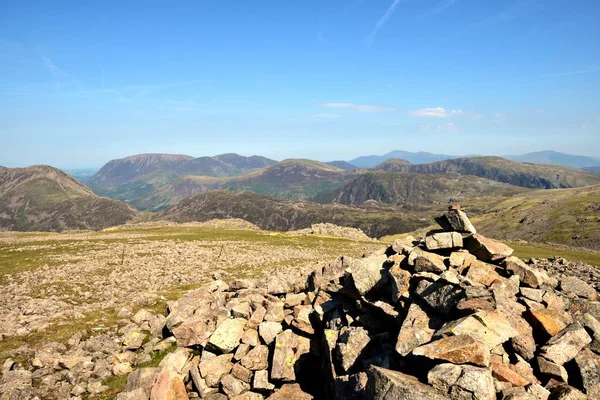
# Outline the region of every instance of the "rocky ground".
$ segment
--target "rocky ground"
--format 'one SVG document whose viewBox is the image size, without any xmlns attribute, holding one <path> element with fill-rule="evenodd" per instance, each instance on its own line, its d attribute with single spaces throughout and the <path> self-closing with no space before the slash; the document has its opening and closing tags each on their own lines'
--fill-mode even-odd
<svg viewBox="0 0 600 400">
<path fill-rule="evenodd" d="M 582 274 L 582 270 L 594 267 L 579 265 L 570 272 L 566 260 L 530 260 L 529 264 L 512 255 L 514 249 L 476 233 L 465 214 L 455 208 L 436 220 L 444 230 L 433 231 L 418 240 L 408 236 L 363 258 L 342 257 L 309 273 L 275 274 L 259 280 L 237 279 L 227 283 L 218 279 L 170 303 L 163 338 L 177 344 L 177 349 L 156 366 L 138 369 L 128 376 L 126 388 L 117 399 L 181 399 L 200 398 L 213 400 L 306 399 L 370 399 L 477 400 L 600 399 L 600 305 L 594 273 Z M 561 270 L 558 276 L 547 271 Z"/>
<path fill-rule="evenodd" d="M 266 233 L 243 221 L 216 222 L 200 224 L 142 224 L 107 230 L 99 233 L 37 234 L 1 234 L 0 242 L 0 362 L 4 364 L 0 387 L 1 398 L 80 398 L 91 396 L 110 398 L 124 385 L 121 378 L 130 368 L 115 369 L 115 360 L 125 361 L 131 366 L 157 363 L 171 343 L 166 341 L 153 351 L 153 346 L 162 335 L 167 301 L 180 296 L 188 290 L 209 281 L 215 276 L 229 281 L 232 276 L 254 278 L 274 270 L 310 270 L 341 253 L 358 255 L 378 247 L 373 243 L 312 236 Z M 120 352 L 124 342 L 128 350 Z M 143 343 L 147 352 L 139 351 Z M 15 388 L 23 388 L 11 396 Z"/>
<path fill-rule="evenodd" d="M 166 399 L 259 400 L 327 398 L 350 399 L 591 399 L 600 397 L 600 304 L 597 290 L 599 282 L 595 267 L 558 258 L 520 261 L 508 246 L 477 235 L 464 214 L 454 209 L 438 220 L 444 231 L 434 231 L 421 238 L 404 238 L 387 247 L 373 241 L 348 241 L 324 236 L 264 233 L 242 222 L 177 225 L 149 224 L 119 228 L 97 234 L 3 236 L 0 240 L 0 279 L 4 293 L 0 298 L 1 399 L 68 398 Z"/>
</svg>

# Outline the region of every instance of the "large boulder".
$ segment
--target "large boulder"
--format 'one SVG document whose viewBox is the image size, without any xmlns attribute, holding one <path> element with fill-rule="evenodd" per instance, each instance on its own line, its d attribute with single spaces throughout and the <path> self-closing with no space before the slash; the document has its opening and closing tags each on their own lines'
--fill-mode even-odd
<svg viewBox="0 0 600 400">
<path fill-rule="evenodd" d="M 415 399 L 424 400 L 443 400 L 448 398 L 432 387 L 422 383 L 414 377 L 401 372 L 387 369 L 375 366 L 371 366 L 367 372 L 368 378 L 368 382 L 365 390 L 366 398 L 374 400 L 411 400 Z"/>
<path fill-rule="evenodd" d="M 476 230 L 465 213 L 461 210 L 456 209 L 452 209 L 440 216 L 435 218 L 435 220 L 444 230 L 449 232 L 453 231 L 474 234 L 476 234 Z"/>
<path fill-rule="evenodd" d="M 489 262 L 498 261 L 510 256 L 511 256 L 514 250 L 508 246 L 504 244 L 485 237 L 479 234 L 475 234 L 464 239 L 464 246 L 469 252 L 477 257 L 480 261 Z"/>
<path fill-rule="evenodd" d="M 422 346 L 418 347 L 412 351 L 413 355 L 425 357 L 436 360 L 443 360 L 451 362 L 455 364 L 472 364 L 486 367 L 490 365 L 490 348 L 483 342 L 467 334 L 446 337 Z"/>
<path fill-rule="evenodd" d="M 217 349 L 223 353 L 229 353 L 234 351 L 239 344 L 244 333 L 244 329 L 247 323 L 247 320 L 242 318 L 235 318 L 233 319 L 227 319 L 222 322 L 221 323 L 210 337 L 208 344 L 212 347 Z"/>
</svg>

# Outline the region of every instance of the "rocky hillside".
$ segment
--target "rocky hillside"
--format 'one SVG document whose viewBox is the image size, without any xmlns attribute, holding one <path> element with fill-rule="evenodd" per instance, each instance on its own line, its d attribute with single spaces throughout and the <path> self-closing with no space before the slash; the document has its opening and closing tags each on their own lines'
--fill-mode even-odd
<svg viewBox="0 0 600 400">
<path fill-rule="evenodd" d="M 203 157 L 195 158 L 184 155 L 158 154 L 141 154 L 122 159 L 112 160 L 102 167 L 95 176 L 88 181 L 88 185 L 95 193 L 124 201 L 134 205 L 141 199 L 152 193 L 157 189 L 181 176 L 187 175 L 217 177 L 224 177 L 238 175 L 274 164 L 275 161 L 262 157 L 256 156 L 246 157 L 235 154 L 225 154 L 212 157 Z"/>
<path fill-rule="evenodd" d="M 342 169 L 346 171 L 350 171 L 359 168 L 345 161 L 332 161 L 330 162 L 326 162 L 326 164 L 334 167 Z"/>
<path fill-rule="evenodd" d="M 410 169 L 411 163 L 405 160 L 399 159 L 391 159 L 387 160 L 371 169 L 376 171 L 395 172 L 408 172 Z"/>
<path fill-rule="evenodd" d="M 584 171 L 596 174 L 600 174 L 600 166 L 593 166 L 591 167 L 585 167 L 581 169 L 584 170 Z"/>
<path fill-rule="evenodd" d="M 579 168 L 600 165 L 600 159 L 594 157 L 574 155 L 553 151 L 547 150 L 545 151 L 534 152 L 516 156 L 507 156 L 505 157 L 511 160 L 521 162 L 525 162 L 541 164 L 555 164 Z"/>
<path fill-rule="evenodd" d="M 600 317 L 597 286 L 598 273 L 585 276 L 589 283 L 569 273 L 548 274 L 543 263 L 527 263 L 514 256 L 512 248 L 476 233 L 466 214 L 455 208 L 436 219 L 442 228 L 416 240 L 410 236 L 363 258 L 342 257 L 309 273 L 273 273 L 259 280 L 237 279 L 227 282 L 218 279 L 170 303 L 168 316 L 155 325 L 156 318 L 147 314 L 130 317 L 139 325 L 137 337 L 127 332 L 121 341 L 122 352 L 142 347 L 145 325 L 151 330 L 156 350 L 176 342 L 177 348 L 154 367 L 138 369 L 128 375 L 126 388 L 116 399 L 149 398 L 158 400 L 198 398 L 249 400 L 318 399 L 397 400 L 600 399 Z M 114 374 L 131 371 L 131 358 L 114 356 Z M 8 369 L 2 380 L 31 378 L 28 369 Z M 11 394 L 20 394 L 18 385 Z"/>
<path fill-rule="evenodd" d="M 67 229 L 100 229 L 111 226 L 122 224 L 136 217 L 138 213 L 131 207 L 121 202 L 97 196 L 70 176 L 59 170 L 48 166 L 34 166 L 26 168 L 6 168 L 0 167 L 0 230 L 43 231 L 61 231 Z"/>
<path fill-rule="evenodd" d="M 545 189 L 579 187 L 600 183 L 600 177 L 582 171 L 578 169 L 556 165 L 548 165 L 520 163 L 497 157 L 473 157 L 442 161 L 424 165 L 414 165 L 409 168 L 409 172 L 430 174 L 441 173 L 456 173 L 477 176 L 521 187 Z"/>
<path fill-rule="evenodd" d="M 269 167 L 254 171 L 244 175 L 227 178 L 218 178 L 191 176 L 184 176 L 160 188 L 145 198 L 138 200 L 137 205 L 144 209 L 159 210 L 176 203 L 192 195 L 213 190 L 226 190 L 239 192 L 246 191 L 270 196 L 282 199 L 307 199 L 323 193 L 328 193 L 342 186 L 360 173 L 354 171 L 348 172 L 336 167 L 320 162 L 309 160 L 297 160 L 285 160 Z"/>
<path fill-rule="evenodd" d="M 548 242 L 565 244 L 570 246 L 594 249 L 600 251 L 600 185 L 582 188 L 566 189 L 548 191 L 546 190 L 530 191 L 507 198 L 485 209 L 481 215 L 476 219 L 483 232 L 497 238 L 506 239 L 520 239 L 536 242 Z"/>
<path fill-rule="evenodd" d="M 526 189 L 483 178 L 462 175 L 454 173 L 434 174 L 427 175 L 414 173 L 372 172 L 360 176 L 347 183 L 343 188 L 328 196 L 320 196 L 317 200 L 321 202 L 332 202 L 349 205 L 359 205 L 369 201 L 376 201 L 380 203 L 398 205 L 417 205 L 437 203 L 445 204 L 485 196 L 507 196 L 526 191 Z M 393 162 L 387 166 L 393 166 Z"/>
<path fill-rule="evenodd" d="M 285 231 L 308 228 L 315 223 L 333 223 L 337 225 L 362 229 L 369 237 L 377 237 L 402 232 L 407 232 L 427 226 L 427 222 L 423 221 L 420 213 L 408 213 L 392 208 L 359 208 L 340 205 L 323 205 L 305 201 L 294 201 L 278 199 L 249 192 L 236 193 L 228 191 L 211 191 L 187 198 L 163 211 L 156 214 L 155 218 L 178 222 L 205 221 L 213 219 L 220 219 L 241 218 L 266 230 Z"/>
</svg>

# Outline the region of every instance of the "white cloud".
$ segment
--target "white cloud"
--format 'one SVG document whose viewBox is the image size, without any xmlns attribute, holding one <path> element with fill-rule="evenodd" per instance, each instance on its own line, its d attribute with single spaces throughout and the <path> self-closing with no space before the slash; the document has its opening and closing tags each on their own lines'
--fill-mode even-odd
<svg viewBox="0 0 600 400">
<path fill-rule="evenodd" d="M 325 103 L 321 104 L 322 107 L 332 109 L 344 109 L 368 113 L 388 111 L 396 111 L 395 108 L 385 106 L 377 105 L 373 105 L 350 103 L 345 103 L 341 102 L 339 103 Z"/>
<path fill-rule="evenodd" d="M 450 122 L 450 123 L 434 125 L 428 124 L 424 124 L 419 126 L 422 132 L 427 134 L 434 133 L 438 134 L 447 133 L 452 133 L 450 134 L 458 133 L 459 129 L 454 123 Z"/>
<path fill-rule="evenodd" d="M 341 115 L 340 114 L 330 113 L 319 113 L 315 114 L 312 114 L 308 116 L 312 119 L 337 119 L 341 117 Z"/>
<path fill-rule="evenodd" d="M 510 116 L 506 113 L 498 112 L 493 115 L 493 122 L 497 124 L 502 124 L 506 123 L 509 117 Z"/>
<path fill-rule="evenodd" d="M 371 32 L 366 39 L 369 46 L 373 43 L 378 32 L 387 22 L 393 14 L 396 8 L 403 0 L 394 0 L 383 16 L 378 20 L 375 26 Z"/>
<path fill-rule="evenodd" d="M 417 117 L 427 117 L 444 118 L 454 116 L 459 116 L 465 113 L 460 109 L 453 110 L 440 107 L 435 108 L 426 108 L 415 110 L 410 112 L 411 115 Z"/>
</svg>

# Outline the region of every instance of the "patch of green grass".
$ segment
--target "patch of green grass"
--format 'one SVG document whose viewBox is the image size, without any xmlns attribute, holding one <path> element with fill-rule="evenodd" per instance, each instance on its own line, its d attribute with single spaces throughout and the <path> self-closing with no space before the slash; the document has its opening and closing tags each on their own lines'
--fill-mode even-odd
<svg viewBox="0 0 600 400">
<path fill-rule="evenodd" d="M 600 254 L 576 249 L 568 249 L 555 246 L 540 244 L 535 244 L 507 243 L 515 250 L 514 255 L 521 258 L 547 258 L 557 256 L 562 257 L 571 261 L 581 261 L 588 264 L 596 266 L 600 266 Z"/>
</svg>

